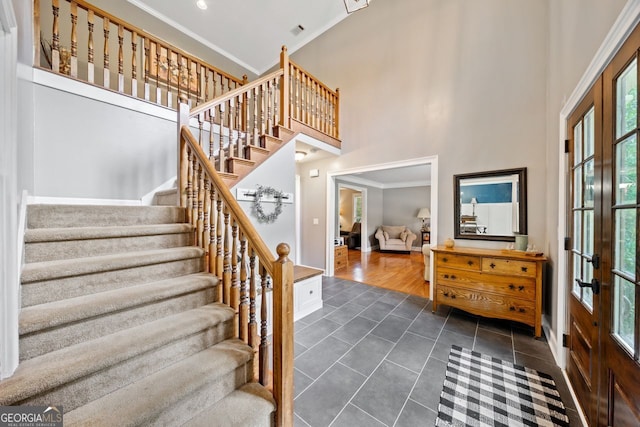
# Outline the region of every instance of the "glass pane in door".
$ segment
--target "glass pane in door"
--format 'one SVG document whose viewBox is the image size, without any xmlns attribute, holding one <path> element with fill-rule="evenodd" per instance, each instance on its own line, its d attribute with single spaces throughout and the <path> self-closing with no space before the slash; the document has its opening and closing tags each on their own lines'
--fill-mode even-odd
<svg viewBox="0 0 640 427">
<path fill-rule="evenodd" d="M 616 85 L 616 138 L 621 137 L 637 127 L 637 61 L 635 58 L 617 80 Z"/>
<path fill-rule="evenodd" d="M 637 194 L 637 139 L 635 133 L 629 137 L 616 145 L 616 150 L 615 201 L 617 205 L 627 204 L 636 202 Z"/>
<path fill-rule="evenodd" d="M 613 317 L 614 322 L 613 334 L 628 350 L 633 355 L 633 351 L 635 328 L 635 287 L 634 283 L 628 281 L 616 275 L 614 285 L 614 297 L 613 302 L 614 308 Z"/>
<path fill-rule="evenodd" d="M 635 278 L 636 254 L 636 208 L 630 208 L 628 209 L 619 209 L 615 211 L 615 233 L 614 260 L 613 264 L 615 269 L 630 277 Z"/>
</svg>

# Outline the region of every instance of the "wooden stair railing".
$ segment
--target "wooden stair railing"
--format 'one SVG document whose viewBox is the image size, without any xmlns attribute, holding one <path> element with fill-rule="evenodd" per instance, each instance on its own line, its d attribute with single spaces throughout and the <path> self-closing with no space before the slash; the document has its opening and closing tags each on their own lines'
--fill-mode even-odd
<svg viewBox="0 0 640 427">
<path fill-rule="evenodd" d="M 202 104 L 240 86 L 246 81 L 246 77 L 237 78 L 123 20 L 108 13 L 83 0 L 34 0 L 34 66 L 46 67 L 58 73 L 128 95 L 171 108 L 176 108 L 178 99 L 185 95 L 192 105 Z M 43 26 L 52 29 L 48 37 L 41 33 Z"/>
<path fill-rule="evenodd" d="M 277 246 L 278 258 L 274 257 L 226 185 L 210 162 L 208 157 L 188 127 L 188 106 L 182 102 L 179 107 L 180 164 L 179 179 L 181 184 L 180 205 L 187 209 L 187 218 L 195 228 L 197 245 L 204 249 L 207 270 L 218 277 L 221 282 L 219 300 L 227 304 L 236 311 L 238 337 L 254 348 L 258 356 L 258 381 L 267 387 L 272 377 L 272 391 L 277 404 L 276 419 L 277 426 L 293 426 L 293 263 L 288 258 L 290 247 L 283 242 Z M 267 336 L 267 313 L 269 309 L 273 315 L 272 326 L 272 352 L 270 352 Z M 260 327 L 257 322 L 256 301 L 259 296 L 261 300 Z M 273 306 L 268 308 L 267 292 L 273 292 Z"/>
<path fill-rule="evenodd" d="M 175 109 L 181 97 L 186 97 L 192 107 L 201 105 L 242 87 L 247 83 L 247 77 L 237 78 L 125 21 L 82 0 L 34 0 L 34 66 L 48 68 L 57 73 L 127 95 Z M 296 132 L 303 132 L 340 148 L 339 117 L 340 90 L 332 90 L 310 73 L 289 59 L 286 47 L 282 47 L 280 59 L 280 81 L 256 90 L 248 101 L 268 99 L 272 111 L 265 110 L 259 114 L 271 119 L 262 123 L 270 135 L 272 126 L 278 124 Z M 251 123 L 246 121 L 247 117 L 234 110 L 236 118 L 232 117 L 235 132 L 242 127 L 251 128 Z M 226 111 L 228 116 L 240 101 L 236 100 Z M 261 135 L 251 134 L 252 146 L 258 146 L 253 142 Z M 51 33 L 42 32 L 43 28 L 51 29 Z"/>
</svg>

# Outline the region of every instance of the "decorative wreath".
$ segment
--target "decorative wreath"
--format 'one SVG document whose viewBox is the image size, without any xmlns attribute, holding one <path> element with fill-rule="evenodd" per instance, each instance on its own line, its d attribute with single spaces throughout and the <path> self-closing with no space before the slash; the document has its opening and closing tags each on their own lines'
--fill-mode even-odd
<svg viewBox="0 0 640 427">
<path fill-rule="evenodd" d="M 265 187 L 258 185 L 257 189 L 255 193 L 254 208 L 257 218 L 260 223 L 273 223 L 282 212 L 282 207 L 283 203 L 282 200 L 284 196 L 283 192 L 270 187 Z M 269 214 L 265 214 L 262 205 L 262 198 L 264 195 L 273 196 L 275 200 L 275 210 Z"/>
</svg>

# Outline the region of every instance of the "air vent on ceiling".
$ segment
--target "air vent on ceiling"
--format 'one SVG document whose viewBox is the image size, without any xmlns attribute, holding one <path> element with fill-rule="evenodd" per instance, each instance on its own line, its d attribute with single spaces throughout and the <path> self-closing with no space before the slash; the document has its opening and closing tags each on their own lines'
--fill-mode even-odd
<svg viewBox="0 0 640 427">
<path fill-rule="evenodd" d="M 303 30 L 304 32 L 304 28 L 302 25 L 298 25 L 292 29 L 291 32 L 294 36 L 295 36 L 299 35 Z"/>
</svg>

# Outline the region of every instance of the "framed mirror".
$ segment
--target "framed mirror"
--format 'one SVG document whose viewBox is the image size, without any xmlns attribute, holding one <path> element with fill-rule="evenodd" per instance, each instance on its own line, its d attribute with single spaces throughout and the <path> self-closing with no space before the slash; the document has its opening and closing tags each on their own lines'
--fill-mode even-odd
<svg viewBox="0 0 640 427">
<path fill-rule="evenodd" d="M 518 168 L 483 172 L 454 175 L 454 223 L 455 239 L 493 240 L 498 241 L 515 241 L 515 234 L 527 234 L 527 195 L 526 168 Z"/>
</svg>

